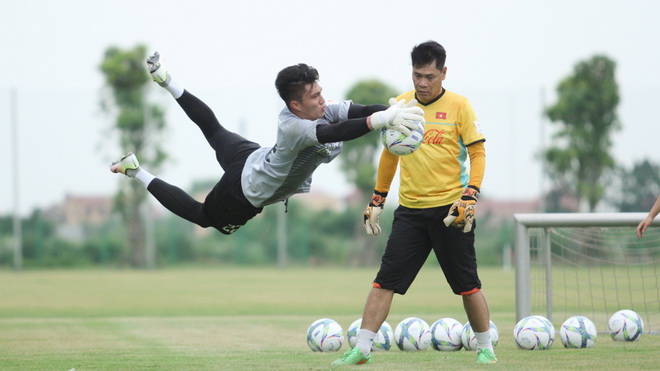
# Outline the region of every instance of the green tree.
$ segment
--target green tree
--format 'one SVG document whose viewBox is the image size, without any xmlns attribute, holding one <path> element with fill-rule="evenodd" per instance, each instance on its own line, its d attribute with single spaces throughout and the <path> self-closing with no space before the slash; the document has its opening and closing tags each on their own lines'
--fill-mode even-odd
<svg viewBox="0 0 660 371">
<path fill-rule="evenodd" d="M 559 129 L 555 136 L 553 145 L 544 152 L 550 177 L 557 184 L 570 184 L 574 187 L 575 195 L 581 204 L 587 203 L 589 211 L 593 211 L 603 195 L 604 187 L 599 181 L 602 175 L 614 168 L 615 163 L 610 153 L 612 144 L 611 134 L 620 127 L 616 112 L 619 101 L 618 85 L 615 80 L 615 62 L 604 56 L 595 56 L 588 60 L 580 62 L 576 65 L 572 74 L 561 81 L 557 88 L 558 101 L 544 112 L 548 118 L 559 125 Z"/>
<path fill-rule="evenodd" d="M 567 184 L 561 184 L 556 182 L 553 188 L 545 194 L 545 212 L 554 213 L 569 213 L 578 211 L 578 206 L 574 194 L 573 187 Z"/>
<path fill-rule="evenodd" d="M 635 164 L 631 170 L 623 168 L 619 169 L 618 178 L 620 179 L 621 187 L 615 194 L 611 195 L 611 200 L 612 204 L 616 205 L 620 212 L 648 212 L 654 203 L 660 191 L 660 165 L 651 162 L 646 159 Z"/>
<path fill-rule="evenodd" d="M 340 157 L 341 164 L 341 168 L 344 172 L 349 182 L 353 183 L 358 188 L 361 198 L 369 197 L 373 191 L 376 171 L 374 164 L 374 160 L 382 149 L 378 135 L 368 134 L 359 138 L 349 141 L 344 142 L 344 148 Z M 346 98 L 356 103 L 367 105 L 376 104 L 387 104 L 388 98 L 398 96 L 396 90 L 377 80 L 366 80 L 356 83 L 348 92 Z"/>
<path fill-rule="evenodd" d="M 109 115 L 115 118 L 114 129 L 118 133 L 120 148 L 125 151 L 131 151 L 139 155 L 140 162 L 156 172 L 166 156 L 160 145 L 162 132 L 165 126 L 164 111 L 158 105 L 147 103 L 147 84 L 151 81 L 145 66 L 146 56 L 146 47 L 141 44 L 131 49 L 123 50 L 113 46 L 106 49 L 100 69 L 103 74 L 106 89 L 101 101 L 102 109 Z M 115 205 L 123 217 L 126 224 L 129 260 L 132 267 L 145 267 L 147 263 L 144 219 L 141 212 L 146 199 L 147 193 L 143 186 L 135 182 L 122 182 L 115 200 Z"/>
<path fill-rule="evenodd" d="M 359 193 L 359 200 L 366 204 L 370 198 L 375 185 L 376 172 L 375 159 L 382 149 L 379 138 L 379 133 L 371 133 L 353 140 L 344 142 L 344 148 L 341 155 L 341 168 L 349 181 L 355 185 Z M 356 103 L 367 105 L 376 104 L 387 104 L 388 99 L 399 95 L 395 89 L 377 80 L 365 80 L 357 83 L 348 91 L 346 98 Z M 355 224 L 354 233 L 357 248 L 356 263 L 361 264 L 371 264 L 377 261 L 378 255 L 375 246 L 379 239 L 366 235 L 361 218 L 358 218 L 358 222 Z"/>
</svg>

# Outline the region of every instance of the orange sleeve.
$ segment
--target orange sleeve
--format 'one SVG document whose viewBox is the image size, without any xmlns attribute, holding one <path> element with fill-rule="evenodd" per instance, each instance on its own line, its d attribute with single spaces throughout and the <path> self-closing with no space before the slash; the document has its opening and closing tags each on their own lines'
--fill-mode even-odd
<svg viewBox="0 0 660 371">
<path fill-rule="evenodd" d="M 383 149 L 380 159 L 377 174 L 377 179 L 376 183 L 375 190 L 379 192 L 389 192 L 393 178 L 396 173 L 397 168 L 399 160 L 399 156 L 394 155 L 385 149 Z"/>
<path fill-rule="evenodd" d="M 475 186 L 479 189 L 481 189 L 481 185 L 484 177 L 486 160 L 484 141 L 479 141 L 467 147 L 468 153 L 470 160 L 470 176 L 469 185 Z"/>
</svg>

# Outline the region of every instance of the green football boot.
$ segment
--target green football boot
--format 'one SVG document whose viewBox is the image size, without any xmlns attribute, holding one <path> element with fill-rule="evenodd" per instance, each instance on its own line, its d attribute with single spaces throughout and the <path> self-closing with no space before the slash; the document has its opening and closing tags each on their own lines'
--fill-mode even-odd
<svg viewBox="0 0 660 371">
<path fill-rule="evenodd" d="M 371 355 L 364 356 L 357 346 L 350 350 L 346 351 L 341 357 L 334 361 L 331 365 L 335 366 L 348 365 L 354 365 L 371 364 Z"/>
</svg>

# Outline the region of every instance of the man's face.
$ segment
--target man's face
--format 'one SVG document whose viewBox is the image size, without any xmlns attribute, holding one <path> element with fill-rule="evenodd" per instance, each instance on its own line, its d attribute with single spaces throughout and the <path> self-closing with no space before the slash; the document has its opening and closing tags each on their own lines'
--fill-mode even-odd
<svg viewBox="0 0 660 371">
<path fill-rule="evenodd" d="M 301 118 L 311 120 L 316 120 L 323 117 L 325 109 L 325 101 L 321 93 L 323 88 L 316 81 L 315 83 L 307 85 L 307 89 L 302 96 L 302 101 L 294 101 L 292 107 L 295 109 L 293 113 Z"/>
<path fill-rule="evenodd" d="M 429 102 L 438 96 L 442 90 L 442 83 L 446 76 L 447 66 L 443 67 L 441 71 L 437 69 L 435 62 L 433 62 L 427 65 L 419 67 L 413 67 L 413 73 L 412 75 L 414 87 L 416 91 L 417 97 L 421 102 Z"/>
</svg>

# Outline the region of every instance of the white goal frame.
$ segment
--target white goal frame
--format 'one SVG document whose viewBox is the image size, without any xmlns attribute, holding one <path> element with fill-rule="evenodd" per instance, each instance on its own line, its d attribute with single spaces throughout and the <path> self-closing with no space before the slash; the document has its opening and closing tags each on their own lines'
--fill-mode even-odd
<svg viewBox="0 0 660 371">
<path fill-rule="evenodd" d="M 631 234 L 636 233 L 635 228 L 649 213 L 519 213 L 514 215 L 515 227 L 515 243 L 514 247 L 515 261 L 516 321 L 531 315 L 532 301 L 530 242 L 529 228 L 543 228 L 544 232 L 541 244 L 541 253 L 545 255 L 546 293 L 546 311 L 549 316 L 552 312 L 552 280 L 550 239 L 548 229 L 554 227 L 623 227 L 628 226 L 632 227 Z M 660 222 L 660 216 L 653 221 Z"/>
</svg>

